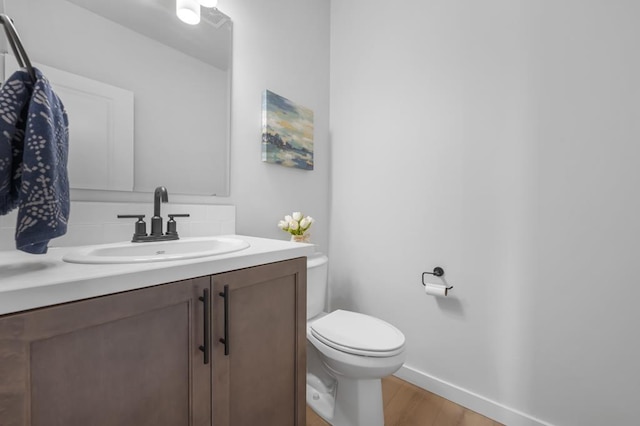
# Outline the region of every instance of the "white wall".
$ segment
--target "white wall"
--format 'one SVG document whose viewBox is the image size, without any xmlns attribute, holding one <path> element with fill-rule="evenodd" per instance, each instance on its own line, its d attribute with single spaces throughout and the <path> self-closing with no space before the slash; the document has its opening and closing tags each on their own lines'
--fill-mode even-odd
<svg viewBox="0 0 640 426">
<path fill-rule="evenodd" d="M 548 424 L 567 426 L 635 425 L 640 384 L 639 289 L 636 264 L 640 253 L 640 106 L 639 3 L 625 0 L 461 1 L 438 0 L 394 2 L 343 0 L 331 4 L 331 123 L 332 199 L 330 244 L 333 305 L 381 316 L 403 330 L 407 339 L 407 363 L 400 375 L 511 425 Z M 421 272 L 443 266 L 454 296 L 438 300 L 422 293 Z"/>
<path fill-rule="evenodd" d="M 329 177 L 330 167 L 329 144 L 329 3 L 325 0 L 276 0 L 267 2 L 246 0 L 221 0 L 218 6 L 234 20 L 234 45 L 232 99 L 231 190 L 230 202 L 237 207 L 237 233 L 283 239 L 287 235 L 276 227 L 278 220 L 295 210 L 313 216 L 317 221 L 311 229 L 312 242 L 317 243 L 321 251 L 328 248 L 329 210 Z M 314 111 L 314 171 L 304 171 L 261 162 L 261 95 L 266 88 Z"/>
</svg>

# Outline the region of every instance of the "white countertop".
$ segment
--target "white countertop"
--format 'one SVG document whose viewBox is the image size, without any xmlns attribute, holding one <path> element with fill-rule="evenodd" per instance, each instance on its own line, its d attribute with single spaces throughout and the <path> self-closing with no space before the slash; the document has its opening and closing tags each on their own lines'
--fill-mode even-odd
<svg viewBox="0 0 640 426">
<path fill-rule="evenodd" d="M 213 274 L 310 255 L 314 253 L 316 247 L 311 244 L 294 243 L 286 241 L 235 235 L 224 236 L 238 238 L 248 241 L 250 247 L 241 251 L 201 258 L 149 263 L 127 264 L 76 264 L 62 261 L 62 255 L 78 247 L 50 248 L 46 255 L 31 255 L 14 250 L 10 251 L 0 251 L 0 315 L 46 306 L 78 300 Z"/>
</svg>

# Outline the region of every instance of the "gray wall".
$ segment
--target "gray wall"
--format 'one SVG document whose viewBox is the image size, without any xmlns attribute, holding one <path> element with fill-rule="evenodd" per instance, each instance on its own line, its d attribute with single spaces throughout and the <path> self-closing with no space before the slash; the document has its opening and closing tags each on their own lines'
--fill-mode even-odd
<svg viewBox="0 0 640 426">
<path fill-rule="evenodd" d="M 332 145 L 331 276 L 333 305 L 377 315 L 398 326 L 407 335 L 407 366 L 399 374 L 464 404 L 493 415 L 509 425 L 542 424 L 589 426 L 635 424 L 640 386 L 640 351 L 637 264 L 640 253 L 640 168 L 640 56 L 638 52 L 640 3 L 622 0 L 464 1 L 435 0 L 394 2 L 344 0 L 331 2 L 331 125 Z M 454 295 L 445 301 L 424 295 L 420 273 L 443 265 Z"/>
</svg>

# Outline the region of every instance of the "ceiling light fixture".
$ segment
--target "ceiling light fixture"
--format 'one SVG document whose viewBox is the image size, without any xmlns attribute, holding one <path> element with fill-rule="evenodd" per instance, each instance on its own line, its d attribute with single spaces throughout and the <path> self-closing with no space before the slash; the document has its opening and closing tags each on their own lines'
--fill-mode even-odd
<svg viewBox="0 0 640 426">
<path fill-rule="evenodd" d="M 192 25 L 197 25 L 200 21 L 200 3 L 196 0 L 176 0 L 176 14 L 180 20 L 186 23 Z"/>
</svg>

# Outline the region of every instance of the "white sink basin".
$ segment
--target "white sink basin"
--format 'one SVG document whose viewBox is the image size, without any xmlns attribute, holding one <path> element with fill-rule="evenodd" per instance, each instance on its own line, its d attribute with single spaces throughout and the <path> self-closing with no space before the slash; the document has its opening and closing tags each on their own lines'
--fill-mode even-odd
<svg viewBox="0 0 640 426">
<path fill-rule="evenodd" d="M 243 250 L 251 245 L 247 242 L 238 238 L 222 237 L 198 237 L 170 241 L 135 243 L 130 242 L 88 246 L 71 251 L 63 256 L 64 261 L 72 263 L 105 264 L 156 262 L 189 259 L 218 255 Z"/>
</svg>

